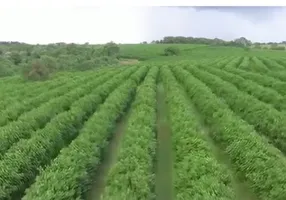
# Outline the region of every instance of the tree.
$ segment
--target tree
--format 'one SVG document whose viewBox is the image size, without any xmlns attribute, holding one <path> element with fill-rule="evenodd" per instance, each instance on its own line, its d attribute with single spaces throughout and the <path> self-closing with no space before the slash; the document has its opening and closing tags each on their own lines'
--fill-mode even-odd
<svg viewBox="0 0 286 200">
<path fill-rule="evenodd" d="M 110 42 L 106 44 L 103 47 L 103 54 L 106 56 L 113 56 L 117 57 L 119 53 L 120 49 L 120 48 L 117 44 L 113 42 Z"/>
<path fill-rule="evenodd" d="M 170 56 L 179 55 L 180 51 L 180 49 L 176 47 L 170 46 L 171 47 L 167 47 L 164 51 L 164 55 L 166 56 Z"/>
<path fill-rule="evenodd" d="M 51 66 L 53 65 L 53 61 L 49 58 L 47 57 L 45 58 L 44 56 L 44 59 L 38 59 L 34 60 L 26 65 L 25 66 L 23 69 L 23 74 L 26 79 L 35 81 L 44 80 L 48 79 L 50 74 L 55 71 L 55 66 Z"/>
<path fill-rule="evenodd" d="M 0 58 L 0 77 L 8 76 L 13 75 L 13 70 L 14 66 L 12 62 L 12 61 L 9 60 L 5 58 L 1 57 Z"/>
<path fill-rule="evenodd" d="M 13 61 L 15 65 L 19 65 L 17 64 L 21 63 L 22 59 L 20 54 L 17 52 L 12 52 L 10 56 L 11 60 Z"/>
</svg>

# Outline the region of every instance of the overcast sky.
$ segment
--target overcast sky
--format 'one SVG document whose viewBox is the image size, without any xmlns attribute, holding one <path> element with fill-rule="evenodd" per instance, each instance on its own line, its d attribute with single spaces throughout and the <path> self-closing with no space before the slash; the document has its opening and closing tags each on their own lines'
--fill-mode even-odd
<svg viewBox="0 0 286 200">
<path fill-rule="evenodd" d="M 0 0 L 0 23 L 1 27 L 0 36 L 0 41 L 18 41 L 30 43 L 41 43 L 66 42 L 85 43 L 83 42 L 98 43 L 104 43 L 112 40 L 113 41 L 123 43 L 135 43 L 145 41 L 150 41 L 163 38 L 165 36 L 191 36 L 195 37 L 220 38 L 226 40 L 231 40 L 243 36 L 253 41 L 263 42 L 267 42 L 271 41 L 278 42 L 286 40 L 286 8 L 280 7 L 132 7 L 114 7 L 72 6 L 56 8 L 52 6 L 57 1 L 51 1 L 40 8 L 35 8 L 24 6 L 29 4 L 18 5 L 17 7 L 4 7 L 6 0 Z M 30 0 L 25 0 L 26 4 Z"/>
</svg>

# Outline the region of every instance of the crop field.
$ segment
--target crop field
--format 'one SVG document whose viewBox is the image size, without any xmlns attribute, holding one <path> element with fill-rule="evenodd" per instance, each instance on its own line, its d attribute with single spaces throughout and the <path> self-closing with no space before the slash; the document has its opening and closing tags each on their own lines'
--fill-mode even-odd
<svg viewBox="0 0 286 200">
<path fill-rule="evenodd" d="M 286 58 L 270 55 L 272 56 L 224 55 L 198 59 L 178 59 L 174 61 L 139 62 L 133 65 L 105 68 L 82 72 L 63 72 L 46 81 L 28 82 L 16 76 L 0 78 L 0 200 L 124 200 L 280 200 L 286 200 Z"/>
</svg>

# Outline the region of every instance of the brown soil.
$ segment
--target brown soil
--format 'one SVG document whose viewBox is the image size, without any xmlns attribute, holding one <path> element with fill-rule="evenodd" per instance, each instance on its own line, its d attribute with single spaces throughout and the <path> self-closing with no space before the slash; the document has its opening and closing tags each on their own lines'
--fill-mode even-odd
<svg viewBox="0 0 286 200">
<path fill-rule="evenodd" d="M 119 61 L 120 65 L 132 65 L 140 63 L 139 62 L 139 60 L 135 59 L 122 59 Z"/>
</svg>

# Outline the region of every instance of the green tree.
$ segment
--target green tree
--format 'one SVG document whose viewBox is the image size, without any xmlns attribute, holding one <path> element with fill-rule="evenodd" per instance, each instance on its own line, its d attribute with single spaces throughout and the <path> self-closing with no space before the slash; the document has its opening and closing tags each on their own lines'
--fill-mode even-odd
<svg viewBox="0 0 286 200">
<path fill-rule="evenodd" d="M 170 46 L 171 47 L 167 47 L 164 51 L 164 55 L 166 56 L 170 56 L 179 55 L 180 53 L 180 49 L 176 47 Z"/>
<path fill-rule="evenodd" d="M 22 59 L 20 54 L 17 52 L 12 52 L 10 56 L 11 60 L 13 61 L 15 65 L 19 65 L 17 64 L 21 63 Z"/>
<path fill-rule="evenodd" d="M 103 47 L 103 55 L 108 56 L 113 56 L 117 57 L 120 51 L 120 47 L 115 43 L 114 42 L 110 42 L 106 44 Z"/>
</svg>

